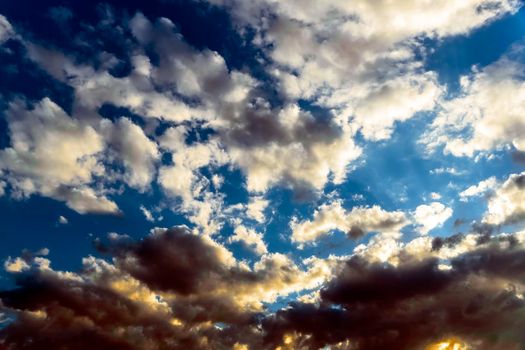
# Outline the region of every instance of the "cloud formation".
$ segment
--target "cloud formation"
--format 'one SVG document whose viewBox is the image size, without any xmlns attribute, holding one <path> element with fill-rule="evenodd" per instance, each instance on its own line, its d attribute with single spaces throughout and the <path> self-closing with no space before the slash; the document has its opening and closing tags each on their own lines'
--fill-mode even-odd
<svg viewBox="0 0 525 350">
<path fill-rule="evenodd" d="M 471 157 L 479 153 L 501 148 L 505 146 L 512 146 L 521 152 L 525 146 L 523 138 L 524 125 L 522 120 L 523 108 L 525 71 L 522 61 L 524 51 L 522 46 L 517 45 L 497 61 L 481 69 L 474 67 L 472 73 L 461 78 L 461 90 L 459 95 L 443 102 L 441 111 L 433 122 L 430 132 L 423 136 L 422 141 L 432 150 L 442 146 L 445 153 L 449 153 L 455 156 L 466 156 Z"/>
<path fill-rule="evenodd" d="M 331 203 L 322 205 L 314 212 L 312 220 L 299 221 L 295 220 L 291 222 L 292 234 L 291 238 L 293 242 L 300 244 L 314 241 L 323 236 L 328 234 L 332 231 L 337 230 L 345 232 L 351 238 L 358 238 L 369 232 L 376 231 L 386 233 L 396 233 L 403 227 L 409 223 L 404 213 L 400 211 L 390 212 L 384 210 L 377 206 L 368 207 L 355 207 L 351 211 L 347 211 L 342 207 L 342 203 L 337 200 Z"/>
<path fill-rule="evenodd" d="M 524 340 L 520 330 L 523 325 L 522 311 L 525 306 L 522 299 L 523 275 L 506 270 L 511 260 L 519 270 L 523 259 L 523 248 L 514 246 L 501 247 L 495 244 L 484 247 L 476 248 L 451 260 L 451 268 L 441 269 L 437 260 L 431 258 L 415 261 L 409 258 L 397 266 L 369 262 L 358 257 L 354 257 L 347 261 L 340 274 L 322 289 L 320 304 L 292 304 L 289 308 L 278 311 L 275 316 L 265 320 L 265 326 L 268 331 L 267 339 L 273 344 L 279 344 L 291 334 L 295 336 L 292 347 L 308 349 L 318 349 L 328 344 L 338 344 L 346 349 L 375 349 L 379 348 L 400 349 L 424 348 L 451 339 L 459 339 L 462 345 L 480 349 L 494 349 L 519 348 Z"/>
<path fill-rule="evenodd" d="M 64 203 L 48 219 L 54 230 L 76 234 L 94 228 L 89 238 L 110 231 L 106 239 L 94 238 L 96 254 L 82 258 L 82 268 L 50 249 L 6 255 L 2 265 L 12 284 L 0 290 L 0 349 L 176 349 L 293 350 L 457 349 L 521 349 L 524 343 L 525 241 L 525 176 L 509 158 L 519 161 L 525 147 L 523 46 L 516 45 L 495 62 L 475 67 L 461 79 L 458 93 L 450 90 L 438 68 L 430 71 L 427 58 L 454 36 L 468 37 L 473 31 L 519 10 L 523 3 L 516 0 L 417 1 L 413 0 L 343 1 L 209 0 L 179 3 L 195 8 L 229 33 L 219 39 L 196 23 L 179 24 L 172 12 L 147 8 L 98 6 L 92 19 L 64 7 L 49 8 L 45 16 L 66 31 L 72 18 L 80 20 L 67 49 L 26 28 L 22 21 L 0 16 L 0 54 L 17 62 L 0 67 L 0 75 L 28 69 L 43 80 L 37 95 L 18 91 L 0 98 L 5 120 L 0 127 L 0 186 L 0 200 L 25 200 L 40 195 Z M 76 214 L 121 214 L 123 219 L 82 217 Z M 49 91 L 46 84 L 65 87 L 67 97 Z M 106 35 L 112 38 L 112 45 L 100 45 Z M 175 5 L 164 0 L 158 9 Z M 160 221 L 168 228 L 150 228 Z M 415 146 L 419 139 L 428 153 Z M 458 216 L 468 213 L 470 222 Z M 330 237 L 337 230 L 343 237 Z"/>
</svg>

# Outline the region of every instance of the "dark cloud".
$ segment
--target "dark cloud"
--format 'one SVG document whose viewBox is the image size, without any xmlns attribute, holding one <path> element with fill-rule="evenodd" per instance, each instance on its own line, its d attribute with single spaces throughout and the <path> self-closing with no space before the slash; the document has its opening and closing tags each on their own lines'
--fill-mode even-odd
<svg viewBox="0 0 525 350">
<path fill-rule="evenodd" d="M 525 251 L 513 236 L 498 236 L 470 251 L 451 259 L 448 268 L 443 268 L 439 259 L 402 256 L 398 265 L 370 262 L 356 255 L 339 266 L 337 275 L 321 289 L 319 302 L 315 304 L 293 303 L 273 314 L 256 313 L 237 301 L 246 292 L 255 293 L 277 273 L 282 273 L 284 283 L 291 283 L 297 271 L 272 259 L 257 270 L 245 270 L 227 262 L 226 250 L 207 238 L 193 234 L 184 226 L 166 230 L 158 230 L 140 241 L 135 241 L 123 236 L 111 236 L 108 242 L 98 244 L 99 250 L 113 257 L 113 264 L 92 259 L 79 274 L 52 271 L 42 260 L 31 268 L 15 274 L 17 288 L 0 293 L 2 310 L 14 315 L 14 320 L 0 332 L 0 344 L 9 349 L 112 349 L 232 349 L 235 344 L 247 344 L 252 350 L 271 349 L 283 344 L 283 337 L 293 333 L 292 349 L 319 349 L 327 345 L 348 341 L 347 349 L 361 350 L 380 349 L 422 349 L 429 344 L 448 338 L 454 337 L 479 349 L 519 349 L 525 341 L 522 330 L 525 325 L 525 304 L 520 294 L 525 283 Z M 438 250 L 445 245 L 456 246 L 462 243 L 461 235 L 448 239 L 442 239 L 433 247 Z M 163 308 L 150 307 L 145 289 L 162 301 Z M 25 260 L 28 264 L 42 258 L 29 256 Z"/>
<path fill-rule="evenodd" d="M 512 154 L 512 159 L 517 163 L 521 164 L 525 164 L 525 152 L 515 150 Z"/>
<path fill-rule="evenodd" d="M 18 279 L 18 288 L 0 293 L 0 297 L 4 306 L 15 313 L 16 320 L 0 332 L 0 345 L 4 344 L 9 349 L 171 349 L 206 348 L 199 345 L 199 338 L 190 332 L 184 332 L 171 325 L 166 315 L 149 311 L 142 306 L 116 293 L 103 285 L 60 277 L 52 273 L 34 270 Z"/>
<path fill-rule="evenodd" d="M 464 237 L 464 235 L 460 233 L 451 236 L 445 237 L 435 237 L 432 241 L 432 250 L 435 251 L 439 251 L 442 247 L 446 246 L 447 247 L 452 247 L 463 241 Z"/>
<path fill-rule="evenodd" d="M 116 266 L 154 289 L 175 292 L 180 294 L 187 295 L 218 288 L 220 284 L 229 281 L 240 281 L 254 279 L 253 275 L 234 267 L 228 267 L 221 256 L 222 252 L 220 247 L 215 245 L 199 236 L 192 234 L 187 227 L 181 226 L 156 233 L 145 238 L 139 242 L 124 240 L 115 240 L 106 245 L 98 246 L 103 251 L 109 252 L 115 259 Z"/>
<path fill-rule="evenodd" d="M 518 286 L 522 286 L 525 267 L 524 250 L 512 246 L 505 249 L 494 243 L 488 247 L 470 252 L 452 260 L 450 269 L 440 269 L 438 259 L 403 262 L 398 266 L 367 262 L 359 258 L 350 259 L 340 274 L 321 291 L 321 300 L 319 304 L 293 304 L 264 321 L 268 344 L 279 344 L 285 334 L 301 334 L 297 342 L 305 349 L 318 349 L 326 345 L 349 341 L 349 349 L 367 350 L 372 349 L 422 349 L 431 344 L 444 339 L 455 337 L 477 349 L 521 349 L 525 341 L 523 334 L 525 304 L 517 291 Z"/>
</svg>

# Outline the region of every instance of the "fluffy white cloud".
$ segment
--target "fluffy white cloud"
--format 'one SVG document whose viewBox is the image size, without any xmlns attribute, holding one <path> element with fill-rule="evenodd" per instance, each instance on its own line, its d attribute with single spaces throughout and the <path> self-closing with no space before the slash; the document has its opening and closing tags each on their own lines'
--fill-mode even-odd
<svg viewBox="0 0 525 350">
<path fill-rule="evenodd" d="M 257 232 L 254 230 L 241 225 L 240 225 L 235 228 L 233 235 L 228 238 L 228 243 L 238 242 L 242 242 L 247 247 L 252 250 L 258 255 L 262 255 L 267 253 L 267 247 L 262 234 Z"/>
<path fill-rule="evenodd" d="M 36 190 L 40 188 L 55 187 L 60 184 L 73 185 L 90 181 L 94 172 L 100 173 L 102 169 L 98 163 L 97 154 L 104 149 L 104 140 L 91 126 L 72 119 L 58 106 L 47 97 L 30 108 L 27 108 L 22 101 L 11 102 L 7 114 L 11 143 L 11 147 L 2 150 L 0 156 L 0 163 L 3 169 L 17 175 L 29 178 L 34 185 L 27 187 L 30 195 L 30 187 Z"/>
<path fill-rule="evenodd" d="M 422 137 L 422 141 L 431 151 L 440 146 L 444 146 L 444 152 L 459 156 L 472 156 L 480 152 L 488 151 L 510 145 L 521 151 L 525 150 L 525 122 L 523 118 L 525 111 L 525 67 L 522 62 L 524 55 L 524 47 L 516 46 L 511 52 L 483 69 L 474 68 L 470 75 L 461 78 L 461 92 L 459 96 L 444 102 L 441 111 L 432 124 L 432 130 Z"/>
<path fill-rule="evenodd" d="M 378 206 L 366 207 L 356 207 L 349 211 L 343 208 L 341 201 L 334 201 L 334 202 L 322 205 L 314 212 L 312 220 L 307 220 L 298 222 L 296 219 L 291 222 L 292 234 L 291 238 L 294 243 L 302 244 L 316 240 L 334 230 L 342 231 L 353 237 L 359 237 L 368 232 L 377 231 L 385 233 L 396 233 L 403 227 L 408 224 L 407 218 L 403 212 L 399 211 L 389 212 L 382 209 Z"/>
<path fill-rule="evenodd" d="M 51 197 L 65 202 L 67 206 L 81 214 L 93 213 L 104 214 L 119 214 L 120 211 L 116 203 L 110 200 L 103 195 L 97 193 L 93 188 L 82 186 L 80 187 L 61 187 L 48 194 L 44 192 L 44 195 L 48 195 Z"/>
<path fill-rule="evenodd" d="M 100 161 L 100 157 L 105 145 L 103 137 L 89 124 L 70 118 L 63 110 L 49 99 L 45 98 L 28 109 L 22 101 L 16 101 L 11 103 L 7 112 L 7 116 L 11 141 L 11 146 L 0 151 L 0 167 L 4 172 L 4 177 L 11 187 L 14 195 L 27 196 L 36 193 L 63 201 L 71 208 L 81 213 L 91 212 L 110 213 L 119 212 L 116 204 L 91 188 L 87 187 L 93 180 L 94 176 L 102 175 L 104 168 Z"/>
<path fill-rule="evenodd" d="M 336 184 L 344 180 L 350 163 L 361 155 L 361 150 L 354 143 L 349 129 L 332 120 L 322 120 L 301 109 L 296 105 L 289 105 L 279 110 L 272 110 L 267 102 L 259 99 L 254 103 L 247 105 L 240 115 L 230 121 L 224 135 L 231 159 L 246 173 L 248 191 L 263 192 L 272 186 L 280 184 L 299 190 L 306 188 L 322 189 L 331 177 Z"/>
<path fill-rule="evenodd" d="M 227 163 L 229 159 L 228 155 L 220 146 L 217 140 L 187 145 L 185 141 L 188 130 L 184 127 L 174 127 L 166 130 L 164 134 L 159 138 L 159 144 L 162 149 L 170 152 L 173 164 L 161 166 L 159 170 L 158 182 L 167 194 L 181 199 L 182 203 L 181 208 L 184 212 L 190 214 L 190 220 L 206 230 L 209 234 L 217 231 L 220 225 L 211 218 L 217 215 L 222 207 L 222 197 L 210 190 L 210 180 L 199 171 L 205 167 L 216 167 Z"/>
<path fill-rule="evenodd" d="M 267 200 L 260 196 L 255 196 L 250 198 L 249 202 L 246 208 L 246 215 L 250 218 L 260 223 L 264 223 L 265 219 L 265 214 L 264 212 L 268 206 L 271 201 Z"/>
<path fill-rule="evenodd" d="M 156 143 L 152 141 L 145 135 L 143 130 L 138 125 L 134 124 L 127 118 L 120 118 L 114 124 L 106 120 L 103 122 L 102 131 L 105 135 L 108 144 L 113 148 L 116 153 L 115 157 L 122 162 L 126 169 L 124 176 L 124 180 L 129 186 L 137 188 L 143 191 L 148 187 L 154 177 L 156 169 L 155 164 L 160 155 Z"/>
<path fill-rule="evenodd" d="M 525 220 L 525 172 L 520 174 L 512 174 L 504 183 L 497 187 L 494 193 L 489 199 L 487 211 L 483 218 L 483 222 L 493 225 L 499 225 L 517 223 Z"/>
<path fill-rule="evenodd" d="M 427 205 L 422 205 L 418 206 L 412 214 L 413 219 L 417 225 L 417 229 L 420 234 L 426 234 L 430 231 L 437 227 L 439 227 L 447 220 L 451 217 L 453 212 L 451 208 L 447 207 L 441 203 L 437 202 L 433 202 Z"/>
<path fill-rule="evenodd" d="M 494 176 L 484 180 L 483 180 L 476 185 L 472 185 L 463 191 L 459 193 L 460 199 L 462 201 L 468 201 L 468 198 L 471 197 L 479 196 L 488 192 L 494 189 L 497 185 L 497 181 Z"/>
<path fill-rule="evenodd" d="M 308 99 L 331 109 L 342 119 L 348 118 L 353 130 L 360 130 L 366 138 L 376 140 L 388 138 L 396 121 L 402 121 L 412 117 L 417 112 L 433 109 L 436 101 L 442 92 L 433 73 L 423 72 L 421 62 L 416 58 L 415 49 L 420 46 L 417 37 L 442 37 L 466 33 L 505 14 L 516 12 L 521 5 L 517 0 L 469 0 L 454 4 L 446 1 L 422 2 L 409 0 L 383 1 L 372 2 L 363 0 L 349 2 L 337 0 L 323 2 L 287 0 L 283 1 L 263 0 L 248 3 L 232 0 L 208 0 L 212 3 L 226 6 L 242 25 L 254 26 L 258 33 L 255 43 L 267 49 L 273 64 L 268 70 L 279 79 L 283 95 L 291 99 Z"/>
<path fill-rule="evenodd" d="M 204 142 L 197 140 L 190 145 L 185 144 L 186 126 L 171 127 L 157 139 L 151 139 L 152 135 L 130 121 L 122 117 L 114 123 L 103 121 L 101 130 L 114 159 L 123 163 L 126 169 L 123 178 L 129 186 L 145 190 L 156 174 L 155 166 L 160 156 L 156 148 L 156 140 L 163 150 L 172 153 L 173 164 L 160 166 L 158 181 L 167 192 L 182 199 L 184 209 L 207 221 L 206 216 L 220 206 L 220 198 L 216 198 L 212 207 L 201 199 L 205 196 L 210 199 L 209 180 L 200 173 L 200 169 L 230 163 L 244 172 L 248 190 L 257 193 L 263 192 L 274 186 L 290 187 L 301 197 L 322 189 L 328 182 L 341 183 L 354 160 L 360 156 L 362 150 L 354 144 L 352 129 L 345 123 L 332 115 L 318 116 L 303 110 L 295 103 L 287 103 L 281 107 L 270 106 L 257 89 L 258 82 L 243 73 L 228 70 L 224 61 L 217 53 L 207 50 L 199 51 L 188 45 L 176 31 L 174 24 L 164 17 L 153 22 L 139 13 L 126 23 L 138 43 L 132 55 L 133 68 L 127 77 L 116 77 L 108 73 L 114 62 L 110 58 L 107 64 L 97 68 L 74 63 L 72 59 L 59 52 L 49 50 L 30 42 L 25 42 L 30 57 L 53 76 L 74 88 L 73 117 L 92 125 L 100 124 L 97 114 L 100 107 L 107 103 L 128 108 L 132 111 L 145 117 L 181 122 L 198 120 L 204 122 L 203 126 L 214 129 L 216 133 Z M 146 55 L 146 49 L 153 49 L 159 56 L 159 64 L 152 65 Z M 261 215 L 256 213 L 255 203 L 251 203 L 249 209 L 255 220 L 261 220 Z M 185 103 L 196 99 L 199 103 Z"/>
</svg>

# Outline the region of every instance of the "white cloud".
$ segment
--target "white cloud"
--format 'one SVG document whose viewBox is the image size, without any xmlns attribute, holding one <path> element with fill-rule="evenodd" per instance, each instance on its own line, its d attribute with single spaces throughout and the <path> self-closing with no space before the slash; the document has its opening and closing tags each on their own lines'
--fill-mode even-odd
<svg viewBox="0 0 525 350">
<path fill-rule="evenodd" d="M 292 100 L 300 98 L 314 101 L 318 104 L 329 108 L 341 119 L 348 119 L 353 131 L 360 130 L 367 139 L 380 140 L 389 137 L 396 121 L 405 121 L 420 111 L 432 110 L 442 92 L 433 73 L 423 72 L 422 64 L 416 57 L 416 48 L 420 48 L 419 37 L 443 37 L 466 33 L 508 13 L 515 13 L 521 5 L 517 0 L 469 0 L 452 4 L 447 1 L 422 2 L 407 0 L 370 2 L 366 0 L 352 1 L 335 0 L 322 2 L 287 0 L 282 1 L 262 0 L 248 3 L 232 0 L 208 0 L 212 3 L 226 6 L 242 25 L 250 25 L 256 28 L 258 35 L 254 42 L 267 50 L 273 64 L 268 69 L 280 82 L 281 94 Z"/>
<path fill-rule="evenodd" d="M 152 214 L 150 210 L 148 210 L 145 206 L 141 205 L 140 208 L 140 209 L 147 221 L 152 222 L 156 221 Z"/>
<path fill-rule="evenodd" d="M 302 110 L 294 104 L 275 111 L 270 108 L 267 102 L 259 100 L 246 106 L 242 116 L 230 121 L 225 136 L 231 158 L 246 174 L 248 191 L 263 192 L 273 185 L 285 185 L 297 190 L 304 188 L 322 189 L 331 177 L 334 183 L 341 183 L 345 178 L 350 163 L 361 155 L 361 149 L 354 144 L 350 130 L 332 120 L 317 120 L 312 114 Z"/>
<path fill-rule="evenodd" d="M 312 220 L 307 220 L 299 222 L 296 220 L 291 221 L 292 234 L 291 238 L 293 242 L 301 244 L 313 241 L 335 230 L 343 231 L 353 237 L 358 237 L 368 232 L 377 231 L 385 233 L 396 233 L 403 227 L 408 224 L 405 214 L 399 211 L 389 212 L 384 210 L 377 206 L 367 207 L 356 207 L 349 211 L 343 208 L 340 201 L 335 201 L 331 203 L 322 205 L 314 212 Z"/>
<path fill-rule="evenodd" d="M 264 223 L 265 219 L 265 214 L 264 212 L 268 206 L 270 202 L 262 197 L 258 196 L 250 197 L 249 203 L 247 205 L 246 213 L 248 217 L 260 223 Z"/>
<path fill-rule="evenodd" d="M 41 188 L 48 188 L 55 187 L 60 184 L 75 185 L 91 181 L 93 173 L 100 173 L 102 169 L 96 156 L 104 147 L 104 139 L 90 126 L 70 118 L 63 110 L 48 98 L 44 98 L 31 109 L 27 109 L 21 101 L 11 103 L 7 112 L 11 142 L 11 147 L 1 150 L 0 157 L 0 167 L 17 177 L 29 179 L 33 183 L 32 187 L 37 191 Z"/>
<path fill-rule="evenodd" d="M 119 214 L 120 211 L 116 203 L 102 195 L 98 194 L 95 190 L 89 187 L 78 187 L 70 188 L 62 187 L 49 194 L 43 193 L 57 199 L 65 202 L 67 206 L 81 214 L 93 213 L 104 214 Z"/>
<path fill-rule="evenodd" d="M 433 202 L 427 205 L 419 205 L 416 209 L 412 214 L 413 219 L 417 225 L 417 229 L 420 234 L 426 234 L 435 228 L 439 227 L 452 216 L 453 210 L 447 207 L 441 203 L 437 202 Z"/>
<path fill-rule="evenodd" d="M 442 195 L 436 192 L 431 192 L 430 194 L 430 198 L 434 200 L 438 200 L 441 199 L 442 196 L 440 196 Z"/>
<path fill-rule="evenodd" d="M 436 168 L 432 170 L 430 170 L 430 174 L 448 174 L 452 175 L 457 176 L 464 174 L 464 173 L 456 168 L 452 167 L 439 167 L 441 168 Z"/>
<path fill-rule="evenodd" d="M 7 112 L 7 116 L 11 141 L 11 146 L 0 150 L 0 169 L 4 170 L 4 178 L 10 185 L 14 194 L 18 196 L 29 196 L 36 193 L 63 201 L 71 208 L 81 213 L 94 212 L 114 213 L 119 212 L 116 204 L 91 188 L 87 187 L 93 180 L 94 176 L 102 175 L 104 168 L 98 159 L 105 146 L 104 138 L 91 126 L 67 116 L 63 110 L 47 98 L 45 98 L 29 109 L 20 100 L 11 103 Z"/>
<path fill-rule="evenodd" d="M 459 193 L 460 199 L 462 201 L 468 201 L 468 198 L 471 197 L 479 196 L 488 192 L 494 189 L 497 185 L 497 181 L 494 176 L 480 182 L 476 185 L 472 185 L 463 191 Z"/>
<path fill-rule="evenodd" d="M 520 174 L 513 174 L 502 184 L 496 188 L 494 193 L 489 199 L 487 210 L 483 218 L 483 222 L 493 225 L 501 225 L 522 222 L 525 220 L 525 172 Z"/>
<path fill-rule="evenodd" d="M 59 216 L 58 221 L 58 223 L 64 225 L 68 224 L 68 219 L 64 216 Z"/>
<path fill-rule="evenodd" d="M 102 131 L 105 135 L 108 144 L 113 148 L 116 153 L 116 158 L 122 161 L 126 169 L 124 176 L 124 180 L 130 187 L 134 187 L 143 191 L 149 186 L 155 174 L 155 164 L 160 155 L 156 143 L 152 141 L 145 135 L 143 130 L 138 125 L 134 124 L 127 118 L 120 118 L 113 124 L 108 121 L 103 121 Z"/>
<path fill-rule="evenodd" d="M 254 230 L 241 225 L 240 225 L 235 228 L 233 235 L 228 238 L 228 243 L 238 242 L 242 242 L 248 248 L 257 254 L 260 255 L 266 254 L 268 250 L 266 244 L 263 239 L 263 234 L 259 233 Z"/>
<path fill-rule="evenodd" d="M 422 142 L 426 144 L 429 150 L 433 150 L 440 146 L 444 146 L 444 152 L 457 156 L 473 156 L 480 152 L 488 151 L 510 145 L 521 151 L 525 150 L 525 122 L 522 117 L 525 113 L 525 67 L 521 62 L 524 55 L 524 48 L 516 46 L 511 52 L 481 70 L 474 68 L 470 75 L 461 78 L 461 93 L 458 97 L 445 101 L 442 106 L 442 110 L 433 122 L 431 131 L 423 135 Z"/>
<path fill-rule="evenodd" d="M 210 180 L 199 172 L 203 167 L 217 167 L 227 163 L 229 159 L 227 154 L 214 139 L 205 142 L 188 145 L 185 143 L 186 133 L 186 127 L 168 128 L 158 141 L 161 148 L 171 153 L 173 164 L 161 166 L 159 170 L 158 182 L 167 195 L 177 197 L 182 200 L 181 208 L 183 212 L 188 213 L 191 221 L 203 228 L 209 233 L 216 231 L 219 227 L 212 217 L 217 216 L 222 206 L 222 198 L 220 193 L 213 193 L 210 189 Z"/>
</svg>

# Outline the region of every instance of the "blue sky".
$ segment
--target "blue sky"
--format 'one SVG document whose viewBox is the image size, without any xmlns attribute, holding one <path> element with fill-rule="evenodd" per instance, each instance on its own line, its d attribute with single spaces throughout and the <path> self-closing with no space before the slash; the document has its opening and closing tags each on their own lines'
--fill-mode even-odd
<svg viewBox="0 0 525 350">
<path fill-rule="evenodd" d="M 406 269 L 435 261 L 437 272 L 451 279 L 445 288 L 427 293 L 439 301 L 460 285 L 490 276 L 513 286 L 516 300 L 522 300 L 525 283 L 521 275 L 500 273 L 497 267 L 474 268 L 466 274 L 458 261 L 474 254 L 516 254 L 516 265 L 523 262 L 525 199 L 522 182 L 525 155 L 525 6 L 518 0 L 468 0 L 461 4 L 438 1 L 427 6 L 417 1 L 344 2 L 288 1 L 125 1 L 89 2 L 26 0 L 0 3 L 0 187 L 1 239 L 0 306 L 0 343 L 11 349 L 25 349 L 16 327 L 26 329 L 25 337 L 35 337 L 35 345 L 75 347 L 83 341 L 70 318 L 64 327 L 74 336 L 47 343 L 53 332 L 39 339 L 38 330 L 25 324 L 27 317 L 36 317 L 42 326 L 54 324 L 53 295 L 36 305 L 17 301 L 16 294 L 37 281 L 71 293 L 67 280 L 115 294 L 146 309 L 146 301 L 133 296 L 132 287 L 167 303 L 169 317 L 192 329 L 193 345 L 185 345 L 176 331 L 159 340 L 145 331 L 139 343 L 121 348 L 161 349 L 164 340 L 174 348 L 278 349 L 372 349 L 378 345 L 394 349 L 425 349 L 441 341 L 476 349 L 522 348 L 525 341 L 512 327 L 525 323 L 521 309 L 506 318 L 500 329 L 482 319 L 478 330 L 470 331 L 465 320 L 454 323 L 456 331 L 437 324 L 437 331 L 406 336 L 405 328 L 417 322 L 404 314 L 399 316 L 405 323 L 394 330 L 382 325 L 378 314 L 378 333 L 396 331 L 397 337 L 372 340 L 367 331 L 319 333 L 293 318 L 302 312 L 324 319 L 323 306 L 342 313 L 338 322 L 356 317 L 351 294 L 355 276 L 373 292 L 375 268 L 393 269 L 402 283 Z M 210 316 L 211 331 L 203 320 L 186 319 L 182 309 L 201 299 L 205 283 L 213 292 L 213 307 L 231 302 L 222 292 L 227 287 L 240 295 L 231 314 L 258 316 L 250 322 Z M 183 255 L 214 257 L 222 272 L 202 261 L 185 272 L 177 264 Z M 109 324 L 92 330 L 102 346 L 121 341 L 105 334 L 121 324 Z M 394 304 L 423 304 L 417 291 Z M 192 286 L 164 286 L 195 274 Z M 161 261 L 141 253 L 150 245 L 158 248 Z M 510 235 L 517 242 L 511 253 L 502 247 Z M 498 292 L 478 281 L 479 295 Z M 449 237 L 461 237 L 442 249 L 435 246 Z M 357 274 L 345 273 L 356 261 L 363 265 Z M 172 275 L 155 275 L 165 262 Z M 195 299 L 178 301 L 189 289 Z M 248 332 L 235 339 L 229 332 Z M 121 281 L 118 288 L 106 281 Z M 485 338 L 482 332 L 499 335 Z"/>
</svg>

